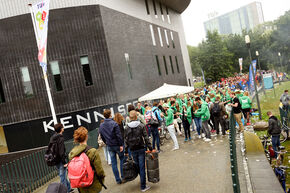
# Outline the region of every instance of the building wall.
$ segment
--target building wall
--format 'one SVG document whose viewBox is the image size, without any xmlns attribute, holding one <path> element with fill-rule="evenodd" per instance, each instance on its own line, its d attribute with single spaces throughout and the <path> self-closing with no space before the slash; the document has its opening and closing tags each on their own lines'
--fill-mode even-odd
<svg viewBox="0 0 290 193">
<path fill-rule="evenodd" d="M 177 84 L 182 85 L 187 85 L 186 76 L 182 56 L 181 48 L 177 32 L 173 31 L 175 48 L 173 46 L 170 35 L 171 30 L 161 26 L 153 25 L 156 46 L 153 46 L 150 28 L 150 23 L 105 7 L 101 6 L 101 10 L 104 28 L 106 36 L 111 65 L 114 78 L 114 82 L 118 96 L 118 101 L 125 101 L 137 98 L 157 88 L 165 83 Z M 129 53 L 129 59 L 132 75 L 132 80 L 130 78 L 124 54 Z M 158 70 L 155 55 L 159 56 L 159 62 L 161 70 L 161 75 L 158 74 Z M 157 27 L 159 27 L 162 35 L 163 47 L 161 47 Z M 165 56 L 167 63 L 168 75 L 166 75 L 165 70 L 163 56 Z M 167 30 L 169 44 L 169 48 L 167 45 L 164 30 Z M 175 58 L 176 55 L 178 59 L 180 73 L 178 73 Z M 169 56 L 172 56 L 173 70 L 175 71 L 172 72 Z"/>
<path fill-rule="evenodd" d="M 58 60 L 60 69 L 63 91 L 57 92 L 55 89 L 49 66 L 48 67 L 49 80 L 57 114 L 74 111 L 100 105 L 117 103 L 117 97 L 114 85 L 113 79 L 102 21 L 101 20 L 100 11 L 98 6 L 87 6 L 65 9 L 52 10 L 50 17 L 48 52 L 48 61 Z M 0 104 L 0 123 L 5 124 L 44 117 L 50 115 L 50 110 L 41 70 L 37 58 L 37 49 L 30 14 L 18 16 L 0 20 L 0 74 L 7 102 Z M 33 97 L 25 98 L 20 69 L 24 66 L 28 66 L 31 81 L 34 94 Z M 85 86 L 85 82 L 80 61 L 80 56 L 88 55 L 93 82 L 92 86 Z"/>
</svg>

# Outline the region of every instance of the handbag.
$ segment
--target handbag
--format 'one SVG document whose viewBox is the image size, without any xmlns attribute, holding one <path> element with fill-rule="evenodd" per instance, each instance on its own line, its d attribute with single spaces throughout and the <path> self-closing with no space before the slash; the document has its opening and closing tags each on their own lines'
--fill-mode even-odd
<svg viewBox="0 0 290 193">
<path fill-rule="evenodd" d="M 159 124 L 159 122 L 157 117 L 155 114 L 156 119 L 155 120 L 151 111 L 151 117 L 149 121 L 148 120 L 148 125 L 154 126 L 158 126 Z"/>
</svg>

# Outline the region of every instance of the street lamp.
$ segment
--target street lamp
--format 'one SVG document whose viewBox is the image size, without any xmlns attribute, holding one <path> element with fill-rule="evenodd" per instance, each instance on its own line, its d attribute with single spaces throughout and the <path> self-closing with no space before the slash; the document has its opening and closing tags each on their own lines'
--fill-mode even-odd
<svg viewBox="0 0 290 193">
<path fill-rule="evenodd" d="M 281 84 L 280 79 L 280 73 L 282 72 L 283 66 L 282 68 L 281 54 L 282 53 L 278 52 L 279 61 L 281 66 L 278 78 L 279 80 L 279 84 Z"/>
<path fill-rule="evenodd" d="M 255 79 L 253 66 L 252 63 L 252 59 L 250 47 L 250 37 L 251 36 L 247 35 L 245 36 L 245 40 L 248 50 L 251 63 L 250 65 L 251 67 L 252 73 L 252 77 L 254 84 L 254 86 L 256 94 L 256 98 L 258 106 L 259 115 L 259 119 L 262 120 L 261 114 L 261 110 L 260 105 L 258 93 Z"/>
<path fill-rule="evenodd" d="M 261 69 L 259 56 L 259 52 L 257 51 L 256 50 L 256 54 L 258 62 L 259 69 L 261 78 L 262 78 L 262 87 L 264 94 L 265 95 L 266 95 L 264 86 L 263 75 Z"/>
</svg>

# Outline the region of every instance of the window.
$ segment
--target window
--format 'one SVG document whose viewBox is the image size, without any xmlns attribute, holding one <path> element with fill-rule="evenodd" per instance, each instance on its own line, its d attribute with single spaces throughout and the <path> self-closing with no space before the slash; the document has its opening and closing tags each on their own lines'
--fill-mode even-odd
<svg viewBox="0 0 290 193">
<path fill-rule="evenodd" d="M 158 69 L 158 73 L 161 77 L 161 73 L 159 60 L 158 55 L 155 55 L 157 67 Z"/>
<path fill-rule="evenodd" d="M 146 10 L 147 10 L 147 14 L 150 15 L 149 5 L 148 4 L 148 0 L 145 0 Z"/>
<path fill-rule="evenodd" d="M 163 42 L 160 28 L 158 26 L 158 31 L 160 42 L 161 47 L 163 47 Z"/>
<path fill-rule="evenodd" d="M 84 56 L 80 57 L 80 59 L 82 67 L 85 80 L 85 84 L 86 86 L 90 86 L 94 84 L 93 83 L 90 69 L 88 56 Z"/>
<path fill-rule="evenodd" d="M 129 61 L 129 54 L 127 53 L 125 53 L 125 58 L 127 66 L 128 73 L 129 75 L 129 77 L 132 81 L 132 76 L 131 67 Z"/>
<path fill-rule="evenodd" d="M 173 48 L 175 48 L 174 38 L 173 33 L 172 31 L 170 32 L 172 43 Z"/>
<path fill-rule="evenodd" d="M 156 4 L 155 0 L 151 1 L 153 2 L 154 13 L 156 18 L 158 18 L 157 9 L 156 8 Z"/>
<path fill-rule="evenodd" d="M 21 67 L 22 80 L 24 89 L 24 93 L 26 97 L 32 97 L 33 95 L 33 91 L 31 82 L 29 73 L 28 68 L 29 67 Z"/>
<path fill-rule="evenodd" d="M 180 73 L 178 61 L 178 59 L 176 55 L 175 57 L 177 69 L 177 72 Z"/>
<path fill-rule="evenodd" d="M 61 81 L 61 79 L 59 67 L 58 61 L 53 61 L 51 62 L 50 63 L 51 71 L 53 76 L 54 82 L 55 87 L 56 91 L 62 91 L 63 89 Z"/>
<path fill-rule="evenodd" d="M 166 10 L 168 22 L 170 25 L 171 23 L 168 7 L 166 5 Z"/>
<path fill-rule="evenodd" d="M 189 78 L 188 81 L 190 88 L 191 86 L 191 82 Z"/>
<path fill-rule="evenodd" d="M 156 46 L 155 36 L 154 33 L 153 27 L 154 26 L 150 25 L 150 28 L 152 40 L 153 45 Z"/>
<path fill-rule="evenodd" d="M 2 83 L 0 78 L 0 104 L 3 103 L 5 103 L 5 97 L 3 88 Z"/>
<path fill-rule="evenodd" d="M 174 73 L 174 69 L 173 65 L 172 58 L 173 57 L 169 56 L 171 67 L 173 75 Z"/>
<path fill-rule="evenodd" d="M 163 56 L 164 63 L 166 74 L 167 76 L 168 74 L 168 70 L 167 65 L 166 58 L 167 57 Z"/>
<path fill-rule="evenodd" d="M 162 3 L 160 1 L 159 6 L 160 4 L 160 9 L 162 20 L 165 21 L 163 12 Z"/>
<path fill-rule="evenodd" d="M 166 39 L 167 46 L 169 49 L 169 42 L 167 32 L 167 30 L 164 30 L 165 37 Z"/>
</svg>

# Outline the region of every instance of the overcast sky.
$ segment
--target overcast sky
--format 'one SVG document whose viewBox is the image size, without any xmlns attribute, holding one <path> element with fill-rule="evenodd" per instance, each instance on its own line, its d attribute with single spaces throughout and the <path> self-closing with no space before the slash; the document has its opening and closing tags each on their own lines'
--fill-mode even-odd
<svg viewBox="0 0 290 193">
<path fill-rule="evenodd" d="M 213 12 L 217 12 L 219 16 L 220 15 L 232 11 L 250 3 L 255 2 L 252 0 L 191 0 L 191 3 L 187 9 L 182 15 L 185 32 L 187 44 L 190 45 L 197 46 L 202 40 L 205 36 L 205 32 L 203 22 L 208 20 L 208 14 Z M 285 13 L 285 11 L 290 10 L 290 0 L 262 0 L 258 1 L 261 2 L 264 15 L 264 20 L 269 21 L 274 20 Z"/>
</svg>

